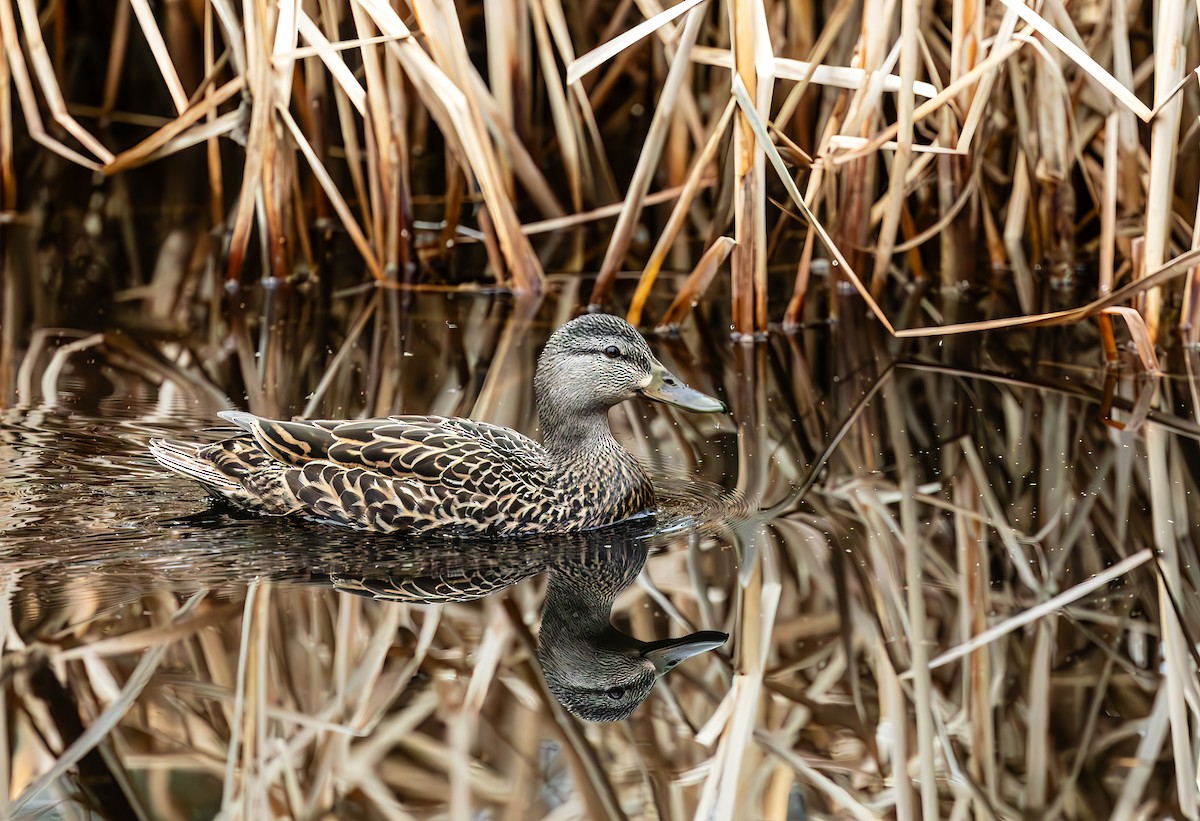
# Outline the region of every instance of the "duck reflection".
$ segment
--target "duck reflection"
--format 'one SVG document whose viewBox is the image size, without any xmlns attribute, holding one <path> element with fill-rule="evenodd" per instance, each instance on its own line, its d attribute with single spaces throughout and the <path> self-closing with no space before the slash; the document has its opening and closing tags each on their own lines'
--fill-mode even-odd
<svg viewBox="0 0 1200 821">
<path fill-rule="evenodd" d="M 684 660 L 724 644 L 727 634 L 706 630 L 680 638 L 644 642 L 617 629 L 610 620 L 614 601 L 641 573 L 651 550 L 667 541 L 662 528 L 680 524 L 650 517 L 602 529 L 551 537 L 527 537 L 517 540 L 418 540 L 376 535 L 335 533 L 299 522 L 283 527 L 219 506 L 205 512 L 160 522 L 160 539 L 149 542 L 138 534 L 129 546 L 110 538 L 102 545 L 85 543 L 91 559 L 85 563 L 52 563 L 25 574 L 16 594 L 16 627 L 25 636 L 49 635 L 140 598 L 150 589 L 195 592 L 268 579 L 275 583 L 324 586 L 380 600 L 422 604 L 468 602 L 492 595 L 540 574 L 547 575 L 537 653 L 549 691 L 570 713 L 589 721 L 614 721 L 628 717 L 649 695 L 658 679 Z M 184 543 L 168 534 L 184 535 Z"/>
<path fill-rule="evenodd" d="M 549 690 L 572 714 L 590 721 L 616 721 L 627 717 L 647 698 L 659 678 L 687 658 L 720 646 L 728 637 L 723 632 L 703 631 L 676 639 L 645 642 L 617 630 L 610 622 L 611 608 L 618 594 L 633 583 L 643 567 L 649 551 L 644 540 L 615 539 L 596 550 L 576 555 L 549 570 L 537 652 Z"/>
<path fill-rule="evenodd" d="M 403 548 L 378 547 L 349 549 L 326 554 L 327 574 L 309 573 L 306 580 L 377 599 L 422 604 L 472 601 L 503 590 L 537 574 L 548 574 L 537 652 L 549 691 L 570 713 L 589 721 L 615 721 L 628 717 L 649 696 L 657 680 L 687 658 L 723 645 L 728 634 L 705 630 L 684 637 L 647 642 L 624 633 L 611 624 L 611 610 L 618 595 L 635 581 L 645 565 L 651 546 L 646 533 L 629 524 L 597 531 L 568 535 L 557 541 L 482 542 Z"/>
</svg>

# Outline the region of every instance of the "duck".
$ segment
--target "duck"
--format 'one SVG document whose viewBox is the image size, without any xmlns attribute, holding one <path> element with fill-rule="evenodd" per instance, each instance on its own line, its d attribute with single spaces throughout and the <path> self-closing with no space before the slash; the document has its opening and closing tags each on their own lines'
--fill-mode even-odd
<svg viewBox="0 0 1200 821">
<path fill-rule="evenodd" d="M 493 595 L 539 574 L 547 577 L 535 652 L 547 690 L 570 714 L 588 722 L 613 722 L 629 718 L 653 691 L 659 680 L 683 661 L 723 646 L 729 634 L 708 629 L 676 637 L 645 641 L 624 632 L 612 624 L 612 608 L 619 594 L 634 583 L 650 555 L 652 533 L 639 522 L 624 522 L 611 527 L 539 540 L 537 550 L 528 550 L 528 541 L 481 540 L 468 551 L 410 546 L 399 550 L 377 544 L 345 551 L 327 550 L 301 563 L 307 582 L 377 600 L 414 604 L 465 603 Z"/>
<path fill-rule="evenodd" d="M 705 630 L 674 638 L 644 641 L 617 629 L 611 622 L 611 611 L 618 594 L 630 586 L 641 572 L 649 552 L 645 542 L 618 537 L 606 539 L 603 548 L 558 564 L 548 572 L 537 644 L 537 654 L 547 689 L 570 714 L 589 722 L 611 722 L 627 719 L 646 700 L 660 679 L 686 659 L 721 647 L 729 639 L 725 632 Z"/>
<path fill-rule="evenodd" d="M 533 382 L 541 442 L 504 427 L 460 417 L 405 415 L 378 419 L 285 421 L 229 410 L 218 415 L 239 428 L 237 435 L 209 444 L 150 440 L 149 452 L 163 467 L 198 482 L 213 495 L 246 510 L 271 516 L 290 516 L 363 531 L 456 538 L 501 537 L 586 531 L 654 512 L 657 498 L 646 470 L 612 435 L 607 412 L 619 403 L 641 397 L 697 413 L 725 413 L 725 403 L 686 385 L 655 357 L 644 337 L 623 319 L 607 314 L 584 314 L 553 332 L 539 356 Z"/>
</svg>

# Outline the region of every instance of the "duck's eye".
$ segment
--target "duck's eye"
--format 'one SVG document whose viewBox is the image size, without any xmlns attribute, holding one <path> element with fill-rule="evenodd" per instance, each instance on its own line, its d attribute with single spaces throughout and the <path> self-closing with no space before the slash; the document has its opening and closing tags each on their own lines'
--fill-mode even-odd
<svg viewBox="0 0 1200 821">
<path fill-rule="evenodd" d="M 616 345 L 611 345 L 606 347 L 603 352 L 606 357 L 610 359 L 618 359 L 621 355 L 621 351 Z"/>
<path fill-rule="evenodd" d="M 625 693 L 625 688 L 619 686 L 608 689 L 606 692 L 609 698 L 615 701 L 621 699 Z"/>
</svg>

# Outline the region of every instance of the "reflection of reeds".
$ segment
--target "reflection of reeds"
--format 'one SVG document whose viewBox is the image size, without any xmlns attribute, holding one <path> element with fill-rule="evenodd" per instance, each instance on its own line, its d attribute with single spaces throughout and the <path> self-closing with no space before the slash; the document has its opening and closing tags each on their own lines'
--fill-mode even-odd
<svg viewBox="0 0 1200 821">
<path fill-rule="evenodd" d="M 731 324 L 738 334 L 761 333 L 778 314 L 767 260 L 795 271 L 788 325 L 797 321 L 813 258 L 829 260 L 888 316 L 902 280 L 997 285 L 1014 293 L 1023 322 L 1070 322 L 1136 296 L 1145 328 L 1138 345 L 1155 344 L 1173 322 L 1197 334 L 1193 208 L 1200 167 L 1193 161 L 1196 45 L 1186 36 L 1189 6 L 1185 2 L 1027 5 L 1019 0 L 801 4 L 692 0 L 677 4 L 415 0 L 401 9 L 380 0 L 324 0 L 306 4 L 214 1 L 156 6 L 142 0 L 84 10 L 7 0 L 0 5 L 0 32 L 6 55 L 0 122 L 0 174 L 10 235 L 32 230 L 35 247 L 60 217 L 83 229 L 82 249 L 114 266 L 99 295 L 149 305 L 156 321 L 177 327 L 205 314 L 216 341 L 232 328 L 243 373 L 261 370 L 246 392 L 261 405 L 274 399 L 263 378 L 278 362 L 268 331 L 252 346 L 254 328 L 329 305 L 332 290 L 371 279 L 388 287 L 487 281 L 526 295 L 546 289 L 545 269 L 599 269 L 591 300 L 642 318 L 661 266 L 692 267 L 689 251 L 731 236 Z M 1069 281 L 1077 264 L 1096 264 L 1101 298 L 1124 285 L 1119 297 L 1074 313 L 1041 315 L 1043 285 Z M 46 286 L 19 252 L 6 259 L 8 305 L 41 307 L 34 326 L 55 325 L 68 282 L 59 282 L 47 305 L 31 293 Z M 283 290 L 274 308 L 235 289 L 223 299 L 219 282 L 246 278 Z M 0 356 L 0 374 L 10 372 L 24 319 L 9 306 Z M 565 242 L 530 242 L 543 219 L 590 227 Z M 167 230 L 138 248 L 134 212 L 164 214 Z M 620 270 L 644 267 L 642 286 L 627 307 L 613 285 Z M 682 183 L 680 201 L 665 224 L 649 204 Z M 941 326 L 945 318 L 933 313 L 889 320 L 888 327 Z M 82 169 L 100 171 L 92 201 L 72 191 Z M 159 255 L 151 291 L 143 291 L 140 254 Z M 41 186 L 62 186 L 67 198 L 31 208 Z M 1187 278 L 1181 310 L 1172 302 L 1176 278 Z"/>
<path fill-rule="evenodd" d="M 537 616 L 519 590 L 503 608 L 497 602 L 429 607 L 373 602 L 331 591 L 281 588 L 255 581 L 246 591 L 240 626 L 228 606 L 200 593 L 181 606 L 158 595 L 136 605 L 138 630 L 74 647 L 66 634 L 51 639 L 49 651 L 23 646 L 6 613 L 6 677 L 23 704 L 10 753 L 16 814 L 62 789 L 56 782 L 96 749 L 102 752 L 80 785 L 87 797 L 111 788 L 146 808 L 141 817 L 170 817 L 189 808 L 223 809 L 228 818 L 313 817 L 349 804 L 374 808 L 389 818 L 448 805 L 453 815 L 523 797 L 521 816 L 556 806 L 555 791 L 599 816 L 629 813 L 642 801 L 637 763 L 624 732 L 587 733 L 550 698 L 541 682 L 526 621 Z M 689 736 L 716 699 L 712 663 L 674 674 L 670 697 L 651 708 L 675 737 Z M 667 561 L 653 574 L 657 588 L 666 590 L 677 618 L 699 623 L 684 563 Z M 645 596 L 632 591 L 621 604 L 619 618 L 639 622 Z M 57 681 L 55 670 L 66 671 L 68 686 L 54 703 L 38 675 Z M 131 623 L 132 610 L 103 617 L 85 630 Z M 646 733 L 657 734 L 659 719 L 639 722 Z M 225 780 L 219 796 L 210 792 L 213 778 Z M 562 752 L 549 754 L 546 738 L 556 739 Z"/>
<path fill-rule="evenodd" d="M 1156 400 L 1151 383 L 1112 379 L 1108 394 L 1080 380 L 1042 382 L 939 366 L 896 366 L 877 375 L 856 328 L 831 351 L 802 334 L 713 356 L 674 347 L 672 367 L 735 407 L 738 461 L 730 464 L 729 425 L 664 412 L 615 414 L 619 426 L 649 437 L 638 449 L 678 452 L 689 472 L 716 470 L 768 513 L 733 522 L 723 534 L 691 534 L 649 560 L 647 576 L 617 599 L 614 620 L 645 638 L 701 629 L 730 630 L 729 647 L 676 669 L 627 724 L 583 725 L 564 712 L 543 687 L 534 650 L 543 585 L 534 579 L 481 602 L 424 607 L 371 601 L 333 590 L 268 581 L 230 582 L 200 593 L 167 593 L 146 562 L 164 550 L 178 566 L 188 541 L 137 542 L 138 558 L 83 554 L 73 508 L 47 523 L 0 511 L 22 556 L 0 577 L 0 678 L 10 795 L 25 811 L 75 791 L 96 804 L 122 796 L 144 817 L 186 817 L 194 810 L 235 818 L 471 816 L 485 807 L 504 817 L 794 817 L 798 802 L 825 817 L 1182 817 L 1195 795 L 1195 544 L 1197 478 L 1188 458 L 1200 437 L 1196 421 L 1168 413 L 1180 397 Z M 532 411 L 522 399 L 540 325 L 527 312 L 502 325 L 479 321 L 478 307 L 416 312 L 441 328 L 450 317 L 468 329 L 463 350 L 437 354 L 431 338 L 373 408 L 426 404 L 502 418 L 528 430 Z M 6 418 L 5 463 L 27 475 L 95 475 L 106 493 L 118 493 L 131 465 L 111 459 L 127 441 L 104 438 L 81 465 L 53 454 L 89 441 L 87 426 L 24 435 L 15 411 Z M 139 592 L 107 605 L 103 585 L 124 572 Z M 118 494 L 109 521 L 91 523 L 96 536 L 124 521 Z M 811 366 L 832 351 L 832 374 L 810 380 Z M 189 508 L 188 486 L 166 484 L 160 493 L 183 495 L 173 509 Z M 23 420 L 34 432 L 54 422 L 38 410 Z M 366 362 L 373 348 L 350 349 L 344 360 Z M 341 407 L 349 397 L 327 392 L 320 406 Z M 241 547 L 226 545 L 218 556 L 236 565 Z M 786 489 L 812 481 L 799 503 Z M 1157 389 L 1171 394 L 1183 383 L 1164 379 Z M 142 464 L 137 482 L 159 481 Z"/>
</svg>

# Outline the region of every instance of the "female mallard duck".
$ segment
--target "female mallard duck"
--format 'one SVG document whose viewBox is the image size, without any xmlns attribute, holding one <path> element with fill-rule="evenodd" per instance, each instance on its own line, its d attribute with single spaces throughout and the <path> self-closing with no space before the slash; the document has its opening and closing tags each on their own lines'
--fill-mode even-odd
<svg viewBox="0 0 1200 821">
<path fill-rule="evenodd" d="M 219 414 L 248 432 L 210 445 L 150 442 L 151 453 L 163 466 L 191 478 L 242 508 L 270 515 L 293 515 L 362 530 L 455 537 L 516 535 L 578 531 L 604 526 L 655 509 L 655 493 L 645 470 L 612 436 L 607 414 L 610 407 L 638 395 L 695 412 L 724 412 L 724 404 L 683 384 L 655 358 L 643 337 L 625 321 L 610 315 L 583 315 L 554 332 L 539 358 L 533 384 L 544 445 L 509 429 L 461 418 L 402 416 L 360 421 L 275 421 L 235 411 Z"/>
</svg>

